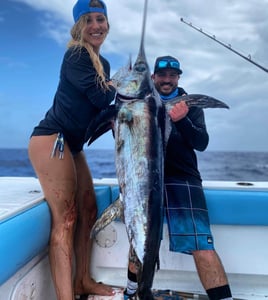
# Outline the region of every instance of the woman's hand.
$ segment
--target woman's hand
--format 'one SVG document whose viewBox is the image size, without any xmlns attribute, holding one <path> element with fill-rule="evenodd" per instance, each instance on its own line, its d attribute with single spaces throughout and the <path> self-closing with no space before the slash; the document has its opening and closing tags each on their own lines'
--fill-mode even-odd
<svg viewBox="0 0 268 300">
<path fill-rule="evenodd" d="M 112 86 L 116 88 L 113 81 L 111 80 L 107 82 L 107 84 Z"/>
</svg>

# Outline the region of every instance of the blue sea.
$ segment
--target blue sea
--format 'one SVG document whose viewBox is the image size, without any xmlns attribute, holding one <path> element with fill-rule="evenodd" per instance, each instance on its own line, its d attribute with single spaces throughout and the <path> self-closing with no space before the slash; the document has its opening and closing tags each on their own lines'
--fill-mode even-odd
<svg viewBox="0 0 268 300">
<path fill-rule="evenodd" d="M 268 152 L 218 152 L 206 151 L 198 154 L 199 167 L 203 180 L 216 180 L 239 181 L 268 181 Z M 0 176 L 20 176 L 24 177 L 31 176 L 35 176 L 35 174 L 28 158 L 27 149 L 0 149 Z M 116 177 L 115 171 L 114 156 L 113 150 L 92 150 L 87 149 L 85 151 L 88 163 L 94 178 L 99 178 Z"/>
</svg>

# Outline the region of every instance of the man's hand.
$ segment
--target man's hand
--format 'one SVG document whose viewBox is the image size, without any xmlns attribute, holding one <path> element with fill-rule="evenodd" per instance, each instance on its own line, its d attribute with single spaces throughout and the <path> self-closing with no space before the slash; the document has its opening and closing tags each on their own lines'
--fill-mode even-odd
<svg viewBox="0 0 268 300">
<path fill-rule="evenodd" d="M 184 118 L 188 113 L 189 109 L 185 101 L 181 101 L 177 103 L 176 103 L 174 107 L 169 111 L 169 115 L 172 121 L 175 122 L 176 122 Z"/>
</svg>

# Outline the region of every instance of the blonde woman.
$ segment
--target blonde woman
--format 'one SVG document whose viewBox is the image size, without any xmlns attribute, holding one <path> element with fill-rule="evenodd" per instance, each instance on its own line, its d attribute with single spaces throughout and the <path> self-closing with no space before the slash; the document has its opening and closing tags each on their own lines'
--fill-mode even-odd
<svg viewBox="0 0 268 300">
<path fill-rule="evenodd" d="M 109 80 L 110 72 L 110 66 L 107 60 L 99 54 L 100 48 L 108 34 L 109 28 L 106 5 L 102 0 L 78 0 L 73 9 L 73 15 L 75 23 L 71 31 L 72 38 L 69 43 L 61 67 L 59 84 L 54 99 L 53 104 L 39 124 L 34 128 L 29 145 L 29 157 L 41 184 L 47 202 L 50 208 L 52 217 L 52 223 L 49 252 L 51 271 L 58 300 L 73 300 L 88 294 L 109 295 L 113 294 L 112 288 L 103 284 L 96 283 L 90 276 L 90 256 L 91 242 L 88 235 L 96 217 L 96 203 L 91 174 L 83 152 L 86 131 L 89 124 L 99 112 L 110 104 L 115 94 L 115 89 Z M 72 263 L 75 257 L 75 264 Z"/>
</svg>

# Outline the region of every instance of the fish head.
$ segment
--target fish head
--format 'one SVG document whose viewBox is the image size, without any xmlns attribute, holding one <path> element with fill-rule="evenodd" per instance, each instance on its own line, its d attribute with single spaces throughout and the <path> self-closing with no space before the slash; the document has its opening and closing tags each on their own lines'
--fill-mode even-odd
<svg viewBox="0 0 268 300">
<path fill-rule="evenodd" d="M 142 51 L 138 56 L 133 66 L 132 67 L 131 62 L 126 66 L 118 71 L 112 78 L 112 79 L 117 90 L 117 97 L 121 100 L 125 100 L 125 101 L 129 100 L 133 101 L 135 99 L 137 100 L 145 98 L 153 92 L 154 86 L 151 77 L 150 69 L 146 59 L 145 55 Z"/>
</svg>

